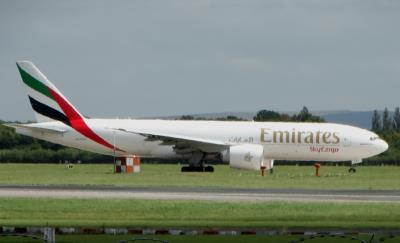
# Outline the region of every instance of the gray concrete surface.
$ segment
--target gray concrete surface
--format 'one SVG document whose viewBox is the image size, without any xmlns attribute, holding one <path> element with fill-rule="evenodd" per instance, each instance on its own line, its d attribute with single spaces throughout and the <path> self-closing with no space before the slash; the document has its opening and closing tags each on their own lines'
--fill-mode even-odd
<svg viewBox="0 0 400 243">
<path fill-rule="evenodd" d="M 25 186 L 0 185 L 0 197 L 16 197 L 51 198 L 116 198 L 139 199 L 185 200 L 225 201 L 235 202 L 280 201 L 304 201 L 359 202 L 391 202 L 400 203 L 400 191 L 382 190 L 339 190 L 273 189 L 245 189 L 223 188 L 202 188 L 170 187 L 123 187 L 101 186 Z"/>
</svg>

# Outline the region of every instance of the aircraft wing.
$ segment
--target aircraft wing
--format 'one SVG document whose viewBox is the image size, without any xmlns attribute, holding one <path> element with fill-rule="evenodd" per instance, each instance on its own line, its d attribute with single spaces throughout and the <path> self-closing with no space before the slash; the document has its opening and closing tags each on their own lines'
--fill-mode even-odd
<svg viewBox="0 0 400 243">
<path fill-rule="evenodd" d="M 13 128 L 18 129 L 23 129 L 32 131 L 49 133 L 62 134 L 68 131 L 66 130 L 61 128 L 55 127 L 41 127 L 35 126 L 28 124 L 6 123 L 8 124 L 2 124 L 2 125 Z"/>
<path fill-rule="evenodd" d="M 174 145 L 180 150 L 186 149 L 194 151 L 201 151 L 210 153 L 215 152 L 220 152 L 229 148 L 230 144 L 216 140 L 199 138 L 187 136 L 178 135 L 174 134 L 168 134 L 153 132 L 136 131 L 132 130 L 120 129 L 114 129 L 116 130 L 128 133 L 137 134 L 146 137 L 146 141 L 161 141 L 163 145 Z"/>
</svg>

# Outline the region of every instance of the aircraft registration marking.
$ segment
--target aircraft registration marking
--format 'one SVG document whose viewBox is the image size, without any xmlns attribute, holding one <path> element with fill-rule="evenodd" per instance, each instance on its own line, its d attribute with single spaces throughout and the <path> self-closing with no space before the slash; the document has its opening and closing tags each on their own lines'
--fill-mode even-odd
<svg viewBox="0 0 400 243">
<path fill-rule="evenodd" d="M 252 143 L 254 142 L 254 138 L 253 137 L 249 137 L 235 136 L 237 137 L 233 137 L 229 138 L 229 142 L 232 143 Z"/>
</svg>

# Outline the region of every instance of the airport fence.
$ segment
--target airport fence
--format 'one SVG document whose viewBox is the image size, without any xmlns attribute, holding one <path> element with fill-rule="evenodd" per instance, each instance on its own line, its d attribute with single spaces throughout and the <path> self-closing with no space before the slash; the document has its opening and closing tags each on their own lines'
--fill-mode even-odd
<svg viewBox="0 0 400 243">
<path fill-rule="evenodd" d="M 345 243 L 349 242 L 358 243 L 389 243 L 400 242 L 400 230 L 382 230 L 372 233 L 366 230 L 355 231 L 353 230 L 344 230 L 340 231 L 327 229 L 323 233 L 323 229 L 313 230 L 286 229 L 282 230 L 272 229 L 203 229 L 148 229 L 102 228 L 52 228 L 48 227 L 38 228 L 26 228 L 0 227 L 0 238 L 10 237 L 17 238 L 28 238 L 37 241 L 41 241 L 45 243 L 55 243 L 57 235 L 74 235 L 78 236 L 83 235 L 107 235 L 115 236 L 116 238 L 111 237 L 110 243 L 151 242 L 169 243 L 169 241 L 163 239 L 159 239 L 157 235 L 190 236 L 195 237 L 201 235 L 218 236 L 264 236 L 266 242 L 270 242 L 268 236 L 294 236 L 299 238 L 292 240 L 288 239 L 287 243 L 297 243 L 308 242 L 313 243 L 333 242 L 332 239 L 337 240 L 337 242 Z M 129 239 L 128 237 L 134 237 Z"/>
<path fill-rule="evenodd" d="M 333 238 L 338 239 L 342 239 L 339 241 L 344 243 L 347 242 L 371 243 L 398 242 L 400 241 L 400 239 L 399 235 L 392 234 L 376 237 L 375 238 L 375 234 L 372 234 L 369 240 L 362 239 L 356 236 L 341 234 L 315 234 L 317 235 L 312 235 L 305 237 L 300 237 L 299 239 L 291 241 L 290 243 L 315 242 L 323 242 L 324 239 Z M 395 241 L 392 240 L 397 240 Z"/>
</svg>

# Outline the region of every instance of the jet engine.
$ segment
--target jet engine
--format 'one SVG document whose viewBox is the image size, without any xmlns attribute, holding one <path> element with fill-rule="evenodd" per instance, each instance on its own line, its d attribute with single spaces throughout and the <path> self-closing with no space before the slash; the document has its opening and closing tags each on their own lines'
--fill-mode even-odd
<svg viewBox="0 0 400 243">
<path fill-rule="evenodd" d="M 229 152 L 229 163 L 232 168 L 244 169 L 251 170 L 260 170 L 261 166 L 264 166 L 264 149 L 262 145 L 252 144 L 244 144 L 240 145 L 234 145 L 230 147 Z"/>
</svg>

